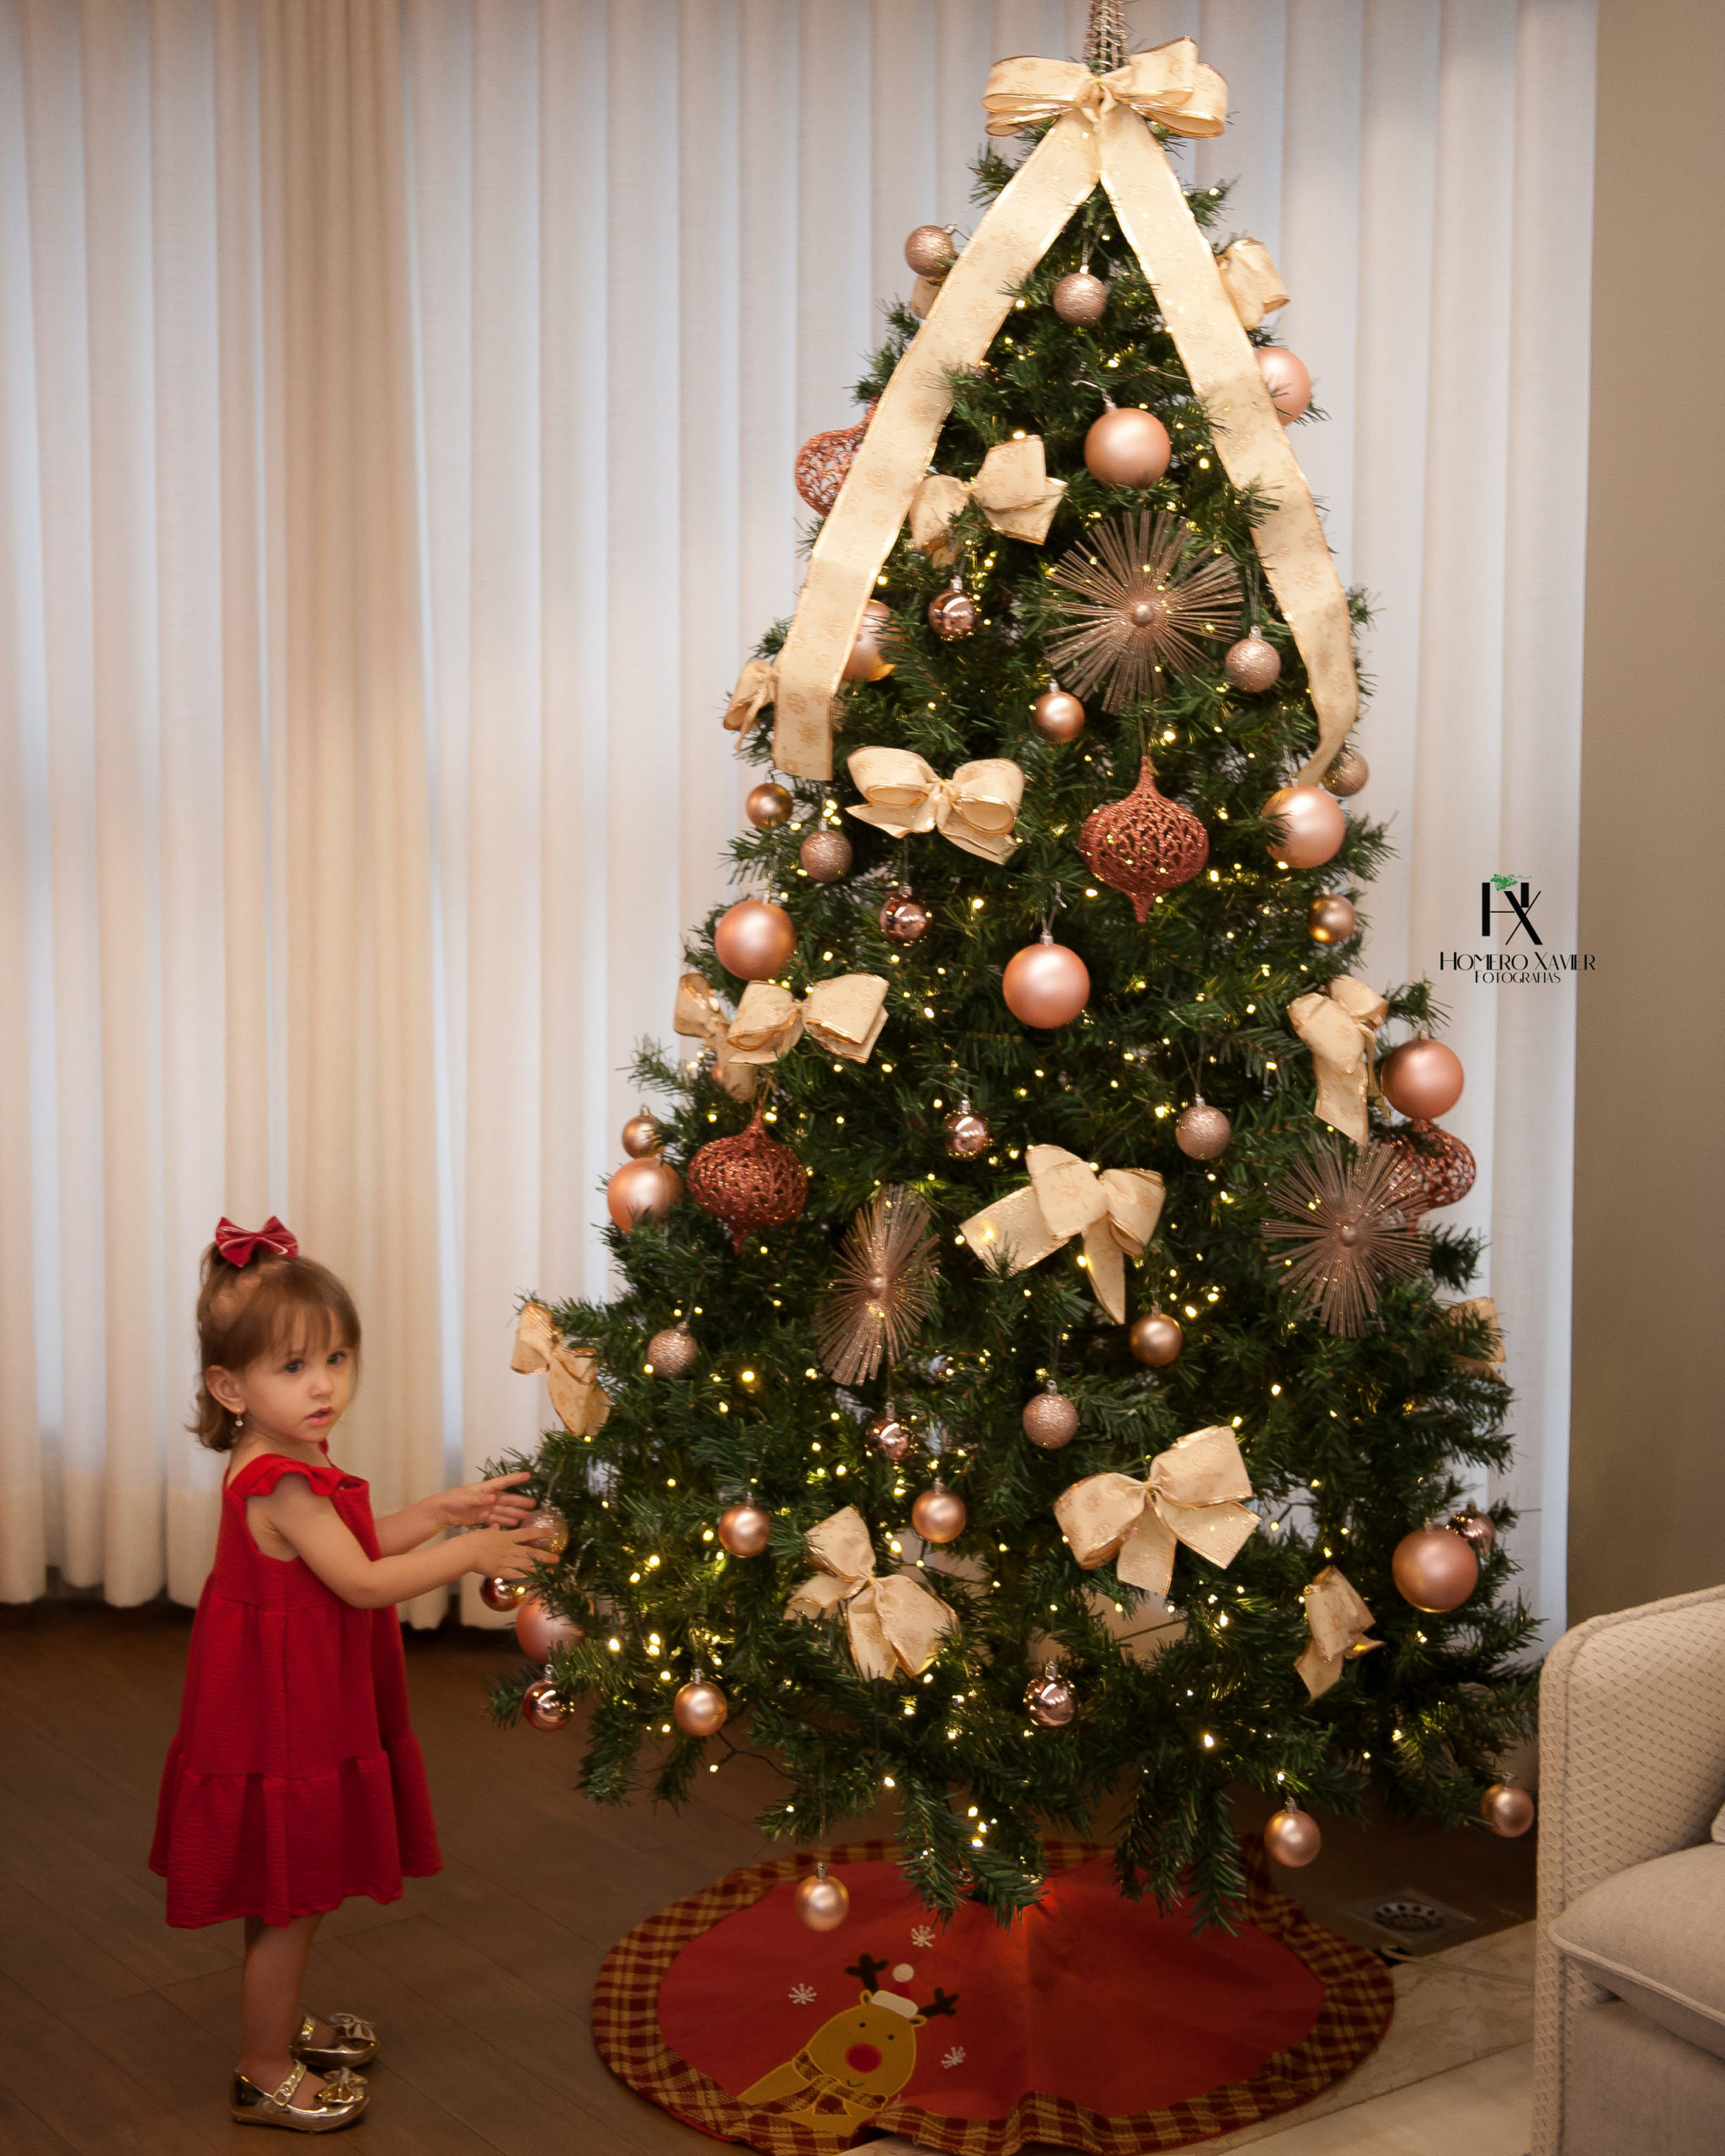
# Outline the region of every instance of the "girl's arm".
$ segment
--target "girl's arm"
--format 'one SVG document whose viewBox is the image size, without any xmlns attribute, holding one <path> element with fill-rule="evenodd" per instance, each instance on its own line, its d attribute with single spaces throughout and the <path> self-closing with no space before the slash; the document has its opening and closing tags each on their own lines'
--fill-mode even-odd
<svg viewBox="0 0 1725 2156">
<path fill-rule="evenodd" d="M 528 1470 L 496 1477 L 433 1494 L 375 1522 L 380 1550 L 385 1557 L 412 1550 L 448 1526 L 477 1524 L 515 1527 L 535 1509 L 532 1501 L 520 1495 L 513 1486 L 531 1479 Z"/>
<path fill-rule="evenodd" d="M 248 1515 L 253 1506 L 333 1593 L 355 1608 L 375 1609 L 392 1606 L 452 1582 L 468 1571 L 505 1576 L 527 1572 L 538 1552 L 534 1531 L 494 1526 L 414 1552 L 370 1559 L 328 1498 L 313 1491 L 303 1476 L 285 1474 L 270 1495 L 248 1500 Z"/>
</svg>

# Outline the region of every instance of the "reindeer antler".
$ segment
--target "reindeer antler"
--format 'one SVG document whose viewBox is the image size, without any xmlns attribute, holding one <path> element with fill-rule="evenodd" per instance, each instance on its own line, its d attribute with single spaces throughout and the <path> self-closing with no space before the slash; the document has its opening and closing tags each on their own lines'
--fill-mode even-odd
<svg viewBox="0 0 1725 2156">
<path fill-rule="evenodd" d="M 942 2015 L 954 2016 L 958 2002 L 958 1993 L 949 1994 L 937 1985 L 933 2002 L 919 2009 L 926 2020 Z"/>
<path fill-rule="evenodd" d="M 847 1966 L 845 1972 L 857 1977 L 866 1989 L 872 1990 L 877 1988 L 879 1978 L 889 1967 L 889 1961 L 864 1953 L 860 1957 L 857 1964 Z"/>
</svg>

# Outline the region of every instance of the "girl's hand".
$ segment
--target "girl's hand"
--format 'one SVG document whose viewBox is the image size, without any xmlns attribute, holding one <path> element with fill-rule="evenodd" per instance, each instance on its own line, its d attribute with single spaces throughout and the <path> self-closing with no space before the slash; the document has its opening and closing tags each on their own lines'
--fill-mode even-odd
<svg viewBox="0 0 1725 2156">
<path fill-rule="evenodd" d="M 531 1471 L 526 1470 L 449 1489 L 425 1501 L 441 1525 L 515 1527 L 535 1510 L 535 1501 L 521 1495 L 513 1486 L 531 1480 Z"/>
<path fill-rule="evenodd" d="M 536 1558 L 546 1554 L 542 1545 L 542 1530 L 489 1525 L 464 1538 L 458 1545 L 469 1556 L 467 1569 L 486 1576 L 507 1578 L 524 1577 L 531 1572 Z"/>
</svg>

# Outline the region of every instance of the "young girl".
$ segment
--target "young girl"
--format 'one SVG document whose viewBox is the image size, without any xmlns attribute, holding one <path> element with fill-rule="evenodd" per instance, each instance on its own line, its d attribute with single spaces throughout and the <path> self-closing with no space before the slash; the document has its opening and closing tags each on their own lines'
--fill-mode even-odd
<svg viewBox="0 0 1725 2156">
<path fill-rule="evenodd" d="M 167 1922 L 182 1927 L 245 1919 L 242 2052 L 230 2103 L 236 2121 L 316 2133 L 350 2124 L 366 2106 L 366 2082 L 352 2069 L 377 2056 L 371 2026 L 349 2012 L 319 2019 L 303 2008 L 300 1986 L 320 1915 L 355 1893 L 384 1903 L 401 1897 L 403 1876 L 434 1874 L 441 1865 L 419 1749 L 410 1729 L 397 1605 L 471 1572 L 511 1577 L 529 1570 L 535 1552 L 518 1474 L 442 1492 L 373 1524 L 366 1483 L 331 1464 L 327 1440 L 352 1396 L 361 1327 L 347 1289 L 273 1218 L 253 1235 L 222 1219 L 204 1261 L 197 1318 L 203 1373 L 194 1429 L 206 1447 L 229 1453 L 215 1561 L 194 1621 L 180 1720 L 165 1766 L 150 1865 L 168 1880 Z M 469 1524 L 478 1531 L 431 1543 L 442 1528 Z"/>
</svg>

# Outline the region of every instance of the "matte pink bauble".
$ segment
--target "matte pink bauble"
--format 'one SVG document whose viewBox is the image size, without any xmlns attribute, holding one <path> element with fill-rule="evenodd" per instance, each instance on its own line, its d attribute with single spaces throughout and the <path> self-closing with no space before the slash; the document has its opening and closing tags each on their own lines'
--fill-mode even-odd
<svg viewBox="0 0 1725 2156">
<path fill-rule="evenodd" d="M 659 1155 L 649 1155 L 627 1161 L 613 1173 L 607 1184 L 607 1206 L 611 1219 L 620 1230 L 630 1230 L 643 1220 L 663 1220 L 681 1193 L 681 1182 L 676 1171 Z"/>
<path fill-rule="evenodd" d="M 720 918 L 714 930 L 714 949 L 722 964 L 735 976 L 749 981 L 769 979 L 786 964 L 797 949 L 796 929 L 788 914 L 780 906 L 759 900 L 741 900 L 732 905 Z"/>
<path fill-rule="evenodd" d="M 1489 1786 L 1482 1794 L 1479 1813 L 1495 1835 L 1506 1838 L 1517 1838 L 1527 1831 L 1535 1817 L 1535 1804 L 1530 1794 L 1508 1778 Z"/>
<path fill-rule="evenodd" d="M 550 1610 L 538 1596 L 530 1594 L 517 1605 L 515 1618 L 517 1643 L 529 1660 L 539 1664 L 547 1662 L 556 1649 L 585 1638 L 585 1628 L 574 1619 Z"/>
<path fill-rule="evenodd" d="M 1129 1331 L 1129 1345 L 1135 1358 L 1151 1367 L 1166 1368 L 1177 1360 L 1183 1347 L 1183 1331 L 1177 1321 L 1156 1309 L 1135 1319 Z"/>
<path fill-rule="evenodd" d="M 1280 347 L 1259 347 L 1255 354 L 1258 366 L 1284 426 L 1299 419 L 1311 406 L 1311 380 L 1306 365 L 1294 354 Z"/>
<path fill-rule="evenodd" d="M 1075 740 L 1084 729 L 1087 718 L 1085 707 L 1077 697 L 1053 686 L 1032 707 L 1032 723 L 1044 739 L 1060 745 Z"/>
<path fill-rule="evenodd" d="M 866 604 L 853 647 L 842 672 L 843 680 L 866 684 L 883 678 L 893 670 L 894 660 L 888 656 L 887 648 L 895 636 L 896 626 L 890 609 L 879 600 L 870 600 Z"/>
<path fill-rule="evenodd" d="M 799 1921 L 809 1929 L 820 1933 L 835 1929 L 843 1924 L 851 1905 L 848 1891 L 842 1881 L 828 1874 L 824 1865 L 814 1873 L 801 1879 L 793 1891 L 793 1905 Z"/>
<path fill-rule="evenodd" d="M 926 1543 L 940 1546 L 952 1542 L 964 1531 L 969 1514 L 963 1497 L 937 1485 L 919 1494 L 911 1508 L 911 1524 Z"/>
<path fill-rule="evenodd" d="M 1088 472 L 1105 484 L 1120 487 L 1148 487 L 1166 473 L 1172 456 L 1172 443 L 1165 426 L 1152 414 L 1133 406 L 1106 409 L 1089 428 L 1084 444 L 1084 461 Z"/>
<path fill-rule="evenodd" d="M 1354 904 L 1343 894 L 1329 893 L 1313 899 L 1308 910 L 1306 922 L 1307 934 L 1316 942 L 1325 945 L 1338 944 L 1350 940 L 1358 930 L 1358 915 Z"/>
<path fill-rule="evenodd" d="M 719 1686 L 698 1678 L 680 1688 L 672 1703 L 673 1719 L 685 1733 L 703 1738 L 716 1733 L 729 1717 L 729 1701 Z"/>
<path fill-rule="evenodd" d="M 1386 1100 L 1410 1119 L 1432 1120 L 1447 1113 L 1459 1101 L 1464 1090 L 1465 1073 L 1460 1058 L 1446 1044 L 1429 1038 L 1418 1038 L 1402 1043 L 1386 1058 L 1379 1070 L 1379 1083 Z"/>
<path fill-rule="evenodd" d="M 745 798 L 745 811 L 750 823 L 758 829 L 776 828 L 786 822 L 794 805 L 793 798 L 788 790 L 776 782 L 765 782 L 752 788 Z"/>
<path fill-rule="evenodd" d="M 1079 1015 L 1087 1004 L 1092 984 L 1087 966 L 1075 952 L 1050 940 L 1022 948 L 1007 964 L 1002 977 L 1002 994 L 1010 1012 L 1025 1025 L 1046 1030 L 1063 1026 Z"/>
<path fill-rule="evenodd" d="M 621 1134 L 621 1140 L 625 1153 L 632 1158 L 641 1158 L 658 1153 L 663 1147 L 665 1134 L 656 1121 L 644 1108 L 625 1123 Z"/>
<path fill-rule="evenodd" d="M 721 1514 L 718 1525 L 718 1540 L 730 1555 L 747 1558 L 760 1554 L 769 1544 L 772 1521 L 770 1513 L 750 1499 L 734 1503 Z"/>
<path fill-rule="evenodd" d="M 1300 1868 L 1312 1862 L 1321 1852 L 1322 1832 L 1310 1814 L 1290 1803 L 1274 1812 L 1263 1830 L 1266 1853 L 1285 1868 Z"/>
<path fill-rule="evenodd" d="M 1322 787 L 1308 785 L 1282 788 L 1272 795 L 1265 807 L 1264 816 L 1280 825 L 1279 835 L 1272 840 L 1268 851 L 1279 866 L 1303 869 L 1316 867 L 1331 859 L 1338 851 L 1347 834 L 1347 817 L 1336 801 Z"/>
<path fill-rule="evenodd" d="M 1428 1614 L 1443 1614 L 1461 1606 L 1478 1584 L 1479 1559 L 1472 1543 L 1459 1533 L 1442 1527 L 1419 1529 L 1403 1537 L 1392 1554 L 1392 1576 L 1398 1592 L 1413 1607 Z"/>
</svg>

